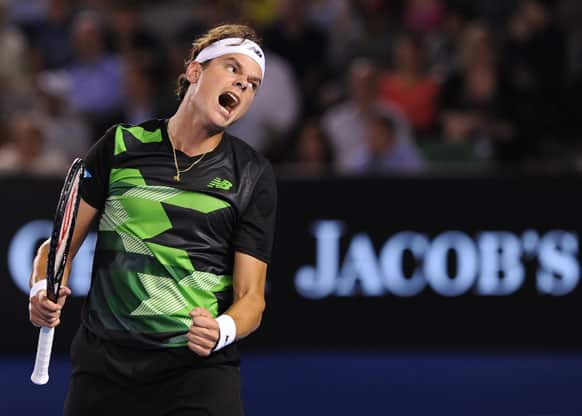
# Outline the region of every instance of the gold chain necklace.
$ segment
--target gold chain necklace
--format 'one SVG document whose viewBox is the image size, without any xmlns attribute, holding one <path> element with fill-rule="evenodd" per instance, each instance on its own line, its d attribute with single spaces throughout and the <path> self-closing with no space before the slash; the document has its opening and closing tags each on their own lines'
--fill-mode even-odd
<svg viewBox="0 0 582 416">
<path fill-rule="evenodd" d="M 181 180 L 181 174 L 187 172 L 192 169 L 195 165 L 202 161 L 206 153 L 206 152 L 202 154 L 199 158 L 190 164 L 186 169 L 180 170 L 179 167 L 177 159 L 175 147 L 173 143 L 169 129 L 169 125 L 167 129 L 169 139 L 172 147 L 174 162 L 176 171 L 176 175 L 174 176 L 174 180 L 178 182 L 182 181 Z"/>
</svg>

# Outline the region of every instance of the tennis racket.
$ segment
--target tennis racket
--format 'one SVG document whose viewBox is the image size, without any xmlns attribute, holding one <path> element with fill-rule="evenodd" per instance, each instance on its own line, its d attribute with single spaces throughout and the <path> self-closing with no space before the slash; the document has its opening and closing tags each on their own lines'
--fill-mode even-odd
<svg viewBox="0 0 582 416">
<path fill-rule="evenodd" d="M 70 167 L 61 191 L 56 211 L 50 240 L 46 274 L 47 284 L 47 296 L 52 302 L 57 302 L 61 281 L 67 260 L 79 204 L 79 184 L 84 172 L 84 163 L 82 159 L 76 158 Z M 54 335 L 54 328 L 42 327 L 40 331 L 34 368 L 31 378 L 32 383 L 43 385 L 47 383 L 49 378 L 48 372 Z"/>
</svg>

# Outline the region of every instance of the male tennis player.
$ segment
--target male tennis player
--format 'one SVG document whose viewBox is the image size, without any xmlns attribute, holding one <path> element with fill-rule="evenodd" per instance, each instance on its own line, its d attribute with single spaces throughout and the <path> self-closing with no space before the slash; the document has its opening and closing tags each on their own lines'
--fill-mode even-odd
<svg viewBox="0 0 582 416">
<path fill-rule="evenodd" d="M 72 244 L 73 255 L 84 238 L 94 217 L 98 219 L 99 229 L 92 274 L 91 289 L 84 308 L 81 326 L 71 346 L 73 371 L 65 406 L 65 415 L 239 415 L 243 413 L 240 396 L 239 357 L 234 341 L 243 338 L 258 328 L 265 305 L 264 286 L 273 238 L 276 202 L 276 187 L 273 172 L 268 162 L 242 141 L 224 132 L 225 128 L 245 114 L 252 103 L 265 71 L 265 58 L 252 29 L 238 25 L 218 26 L 195 41 L 184 73 L 180 76 L 178 93 L 181 103 L 176 113 L 167 120 L 151 120 L 136 126 L 118 125 L 110 128 L 86 156 L 86 174 L 81 186 L 82 199 Z M 62 288 L 57 305 L 47 300 L 42 281 L 47 244 L 43 244 L 37 255 L 32 280 L 30 317 L 34 324 L 53 327 L 59 324 L 60 312 L 70 289 Z"/>
</svg>

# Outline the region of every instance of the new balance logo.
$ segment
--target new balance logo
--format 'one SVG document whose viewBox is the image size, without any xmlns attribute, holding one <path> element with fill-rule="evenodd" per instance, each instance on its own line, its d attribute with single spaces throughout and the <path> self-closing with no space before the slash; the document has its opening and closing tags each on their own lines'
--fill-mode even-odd
<svg viewBox="0 0 582 416">
<path fill-rule="evenodd" d="M 216 177 L 208 184 L 209 189 L 210 188 L 215 188 L 224 190 L 228 190 L 232 187 L 232 183 L 230 181 Z"/>
</svg>

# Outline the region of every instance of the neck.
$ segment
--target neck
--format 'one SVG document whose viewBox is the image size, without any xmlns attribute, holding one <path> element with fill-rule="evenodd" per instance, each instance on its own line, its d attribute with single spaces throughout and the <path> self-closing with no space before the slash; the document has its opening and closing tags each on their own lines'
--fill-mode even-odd
<svg viewBox="0 0 582 416">
<path fill-rule="evenodd" d="M 180 151 L 189 156 L 193 156 L 211 151 L 219 144 L 225 131 L 214 130 L 203 124 L 200 118 L 194 112 L 187 109 L 184 101 L 187 97 L 186 96 L 175 114 L 168 120 L 168 133 L 175 149 Z"/>
</svg>

